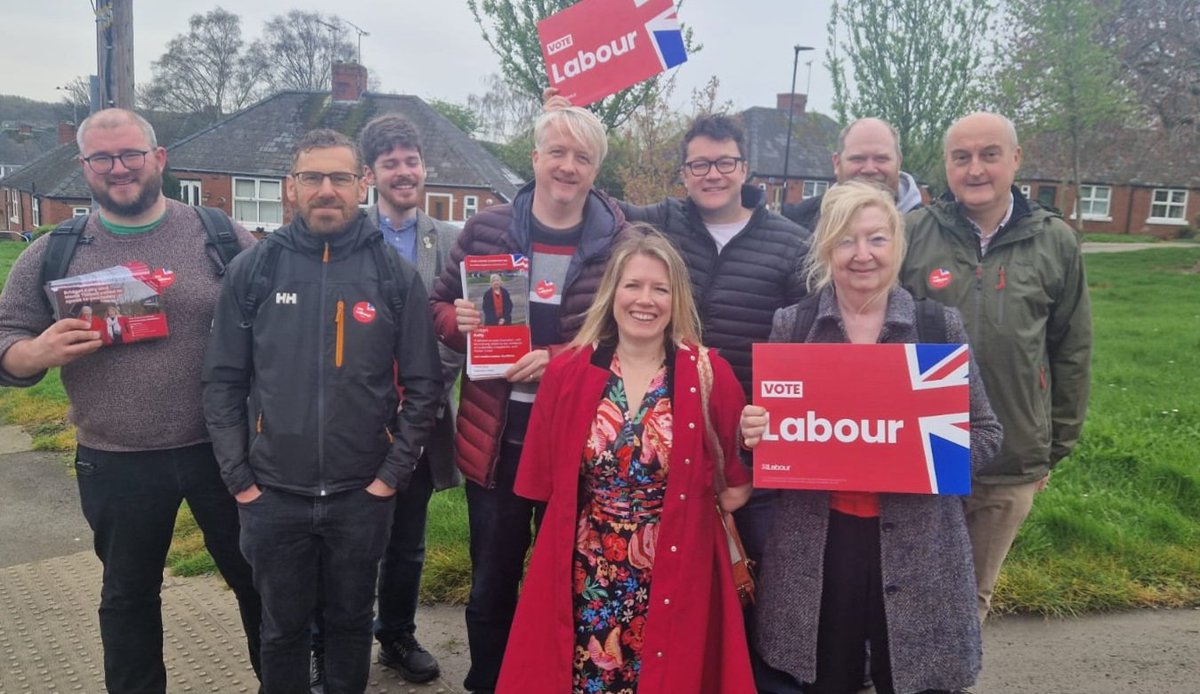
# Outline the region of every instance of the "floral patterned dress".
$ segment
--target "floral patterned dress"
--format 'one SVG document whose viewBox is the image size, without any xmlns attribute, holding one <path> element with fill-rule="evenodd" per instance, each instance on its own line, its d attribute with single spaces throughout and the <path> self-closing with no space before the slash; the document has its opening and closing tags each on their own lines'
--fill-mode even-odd
<svg viewBox="0 0 1200 694">
<path fill-rule="evenodd" d="M 609 380 L 590 433 L 581 471 L 580 511 L 573 559 L 575 646 L 573 693 L 597 693 L 632 694 L 636 692 L 641 660 L 642 637 L 649 606 L 650 587 L 661 511 L 665 494 L 671 443 L 671 409 L 665 364 L 653 378 L 639 407 L 630 408 L 624 389 L 619 362 L 614 353 Z"/>
</svg>

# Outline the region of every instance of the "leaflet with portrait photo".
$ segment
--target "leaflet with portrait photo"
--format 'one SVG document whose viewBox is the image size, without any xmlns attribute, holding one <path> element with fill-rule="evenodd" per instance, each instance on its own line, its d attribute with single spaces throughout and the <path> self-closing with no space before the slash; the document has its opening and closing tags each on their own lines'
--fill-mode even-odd
<svg viewBox="0 0 1200 694">
<path fill-rule="evenodd" d="M 168 337 L 169 329 L 162 299 L 163 291 L 174 282 L 174 273 L 165 267 L 153 270 L 143 263 L 131 262 L 89 273 L 53 280 L 44 286 L 56 319 L 73 318 L 89 321 L 92 330 L 98 332 L 104 345 L 119 345 Z"/>
<path fill-rule="evenodd" d="M 531 350 L 529 322 L 529 258 L 520 254 L 466 256 L 461 264 L 461 279 L 465 298 L 472 302 L 481 315 L 481 327 L 467 334 L 467 351 L 466 372 L 468 377 L 475 380 L 502 378 L 507 370 Z"/>
</svg>

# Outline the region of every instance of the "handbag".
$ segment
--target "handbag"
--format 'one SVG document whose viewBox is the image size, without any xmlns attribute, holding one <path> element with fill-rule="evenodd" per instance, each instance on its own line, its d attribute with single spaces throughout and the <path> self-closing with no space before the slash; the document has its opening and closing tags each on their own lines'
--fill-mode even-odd
<svg viewBox="0 0 1200 694">
<path fill-rule="evenodd" d="M 730 554 L 733 580 L 740 601 L 743 607 L 755 604 L 755 580 L 753 572 L 753 562 L 747 558 L 743 545 L 732 515 L 722 509 L 718 501 L 715 507 L 725 532 Z M 700 384 L 701 405 L 706 438 L 714 458 L 714 491 L 718 493 L 726 487 L 724 475 L 725 455 L 718 436 L 713 426 L 709 409 L 709 404 L 713 383 L 713 375 L 707 347 L 700 346 L 697 360 Z"/>
</svg>

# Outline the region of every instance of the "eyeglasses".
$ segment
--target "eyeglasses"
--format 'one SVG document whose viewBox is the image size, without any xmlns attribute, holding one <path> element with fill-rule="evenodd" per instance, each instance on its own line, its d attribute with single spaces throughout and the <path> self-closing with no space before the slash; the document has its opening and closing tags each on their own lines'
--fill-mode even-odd
<svg viewBox="0 0 1200 694">
<path fill-rule="evenodd" d="M 310 171 L 303 171 L 291 174 L 300 185 L 307 187 L 317 187 L 322 185 L 325 178 L 329 179 L 334 187 L 345 188 L 353 186 L 360 179 L 360 175 L 348 172 L 335 172 L 329 173 Z"/>
<path fill-rule="evenodd" d="M 714 166 L 719 173 L 724 174 L 728 174 L 733 173 L 736 169 L 745 159 L 741 157 L 723 157 L 716 160 L 711 160 L 699 159 L 687 162 L 682 165 L 694 176 L 702 176 L 707 175 Z"/>
<path fill-rule="evenodd" d="M 112 171 L 115 165 L 115 161 L 119 159 L 126 169 L 132 171 L 143 169 L 148 151 L 134 150 L 115 155 L 101 153 L 82 158 L 93 172 L 100 174 L 106 174 Z"/>
</svg>

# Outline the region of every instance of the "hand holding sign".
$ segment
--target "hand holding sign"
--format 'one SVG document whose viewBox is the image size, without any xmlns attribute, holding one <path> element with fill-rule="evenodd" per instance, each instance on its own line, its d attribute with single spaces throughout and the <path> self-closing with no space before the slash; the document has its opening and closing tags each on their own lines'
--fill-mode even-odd
<svg viewBox="0 0 1200 694">
<path fill-rule="evenodd" d="M 541 21 L 537 26 L 550 85 L 573 105 L 585 106 L 685 62 L 687 58 L 682 35 L 672 0 L 584 0 Z"/>
</svg>

